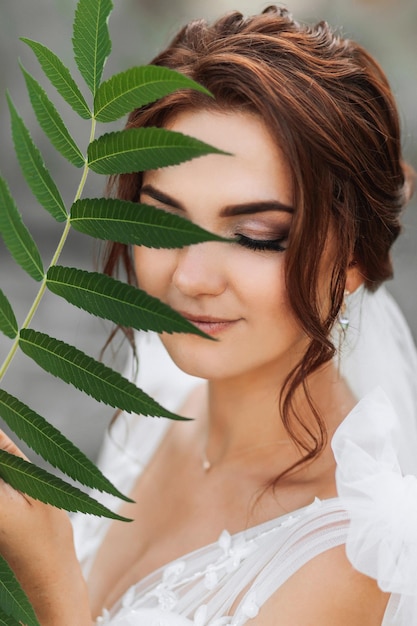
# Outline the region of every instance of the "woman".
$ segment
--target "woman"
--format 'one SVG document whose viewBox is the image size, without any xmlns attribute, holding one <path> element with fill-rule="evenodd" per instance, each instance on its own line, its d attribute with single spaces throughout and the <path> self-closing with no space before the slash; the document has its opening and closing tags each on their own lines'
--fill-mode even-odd
<svg viewBox="0 0 417 626">
<path fill-rule="evenodd" d="M 176 408 L 193 422 L 174 422 L 121 416 L 110 433 L 101 462 L 113 480 L 129 490 L 135 503 L 122 505 L 120 512 L 135 520 L 130 524 L 77 518 L 74 526 L 87 587 L 76 558 L 68 524 L 62 514 L 3 487 L 1 550 L 15 569 L 34 604 L 42 625 L 107 623 L 116 626 L 230 625 L 291 626 L 298 624 L 385 626 L 417 624 L 413 595 L 417 480 L 413 477 L 402 479 L 393 441 L 397 421 L 388 398 L 381 390 L 356 401 L 376 382 L 382 384 L 401 414 L 403 471 L 413 471 L 415 393 L 411 382 L 417 370 L 411 339 L 399 312 L 379 285 L 392 275 L 390 248 L 400 231 L 399 216 L 410 191 L 401 157 L 398 120 L 392 95 L 381 69 L 360 46 L 333 35 L 325 24 L 307 28 L 292 21 L 286 12 L 272 7 L 251 19 L 234 12 L 210 26 L 198 21 L 185 27 L 154 63 L 177 69 L 207 86 L 215 99 L 184 90 L 130 114 L 129 127 L 162 126 L 197 137 L 225 151 L 173 167 L 118 177 L 113 188 L 120 198 L 144 202 L 183 216 L 236 242 L 209 242 L 178 250 L 133 249 L 131 257 L 123 246 L 113 243 L 107 254 L 106 272 L 115 273 L 120 260 L 139 285 L 174 308 L 217 341 L 185 335 L 161 335 L 164 346 L 180 370 L 209 382 L 197 385 Z M 161 384 L 178 384 L 157 362 Z M 388 336 L 386 323 L 394 323 L 400 338 Z M 391 366 L 383 381 L 377 370 L 382 362 Z M 145 355 L 138 375 L 150 376 Z M 28 544 L 28 525 L 38 539 Z M 121 431 L 127 425 L 127 440 L 120 446 Z M 377 337 L 377 353 L 370 339 Z"/>
</svg>

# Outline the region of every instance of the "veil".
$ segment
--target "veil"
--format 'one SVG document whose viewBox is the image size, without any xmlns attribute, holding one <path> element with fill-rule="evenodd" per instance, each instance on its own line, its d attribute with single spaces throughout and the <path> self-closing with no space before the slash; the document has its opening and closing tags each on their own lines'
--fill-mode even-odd
<svg viewBox="0 0 417 626">
<path fill-rule="evenodd" d="M 372 295 L 362 288 L 349 297 L 349 331 L 342 349 L 341 368 L 353 391 L 361 400 L 338 428 L 332 440 L 332 446 L 337 465 L 336 480 L 338 494 L 349 514 L 350 522 L 346 543 L 346 555 L 356 570 L 377 580 L 381 590 L 391 593 L 382 626 L 417 626 L 417 356 L 411 333 L 397 305 L 384 286 Z"/>
<path fill-rule="evenodd" d="M 383 285 L 373 294 L 362 286 L 347 298 L 347 316 L 349 320 L 349 326 L 341 348 L 340 365 L 341 373 L 345 378 L 358 400 L 362 399 L 374 389 L 380 387 L 385 392 L 394 408 L 399 424 L 399 461 L 404 474 L 417 474 L 417 353 L 410 330 L 401 311 L 393 298 Z"/>
</svg>

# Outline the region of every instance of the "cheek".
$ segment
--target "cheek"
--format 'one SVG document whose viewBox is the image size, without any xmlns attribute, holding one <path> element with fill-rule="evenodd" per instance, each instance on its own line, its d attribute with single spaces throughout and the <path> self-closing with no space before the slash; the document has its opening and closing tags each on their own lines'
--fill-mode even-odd
<svg viewBox="0 0 417 626">
<path fill-rule="evenodd" d="M 250 300 L 253 304 L 254 310 L 264 322 L 265 332 L 273 332 L 279 335 L 290 332 L 300 336 L 304 335 L 300 324 L 291 307 L 286 283 L 284 256 L 280 255 L 266 260 L 262 258 L 262 263 L 253 262 L 245 268 L 242 273 L 245 277 L 245 292 L 250 295 Z"/>
<path fill-rule="evenodd" d="M 137 282 L 139 287 L 147 292 L 151 295 L 158 297 L 170 282 L 173 269 L 175 262 L 175 251 L 162 249 L 153 249 L 140 246 L 135 246 L 133 252 L 134 265 Z"/>
<path fill-rule="evenodd" d="M 278 312 L 287 306 L 288 298 L 285 283 L 285 274 L 283 256 L 277 256 L 264 257 L 252 253 L 252 257 L 247 254 L 237 261 L 235 274 L 240 277 L 240 281 L 235 281 L 237 286 L 240 283 L 242 294 L 246 294 L 246 299 L 250 299 L 260 310 L 268 311 L 272 316 L 274 311 Z"/>
</svg>

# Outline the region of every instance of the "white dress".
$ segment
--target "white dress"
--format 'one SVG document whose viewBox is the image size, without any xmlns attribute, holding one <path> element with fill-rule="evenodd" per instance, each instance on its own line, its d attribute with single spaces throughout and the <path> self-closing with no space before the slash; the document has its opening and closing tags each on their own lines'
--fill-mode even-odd
<svg viewBox="0 0 417 626">
<path fill-rule="evenodd" d="M 98 619 L 96 623 L 114 626 L 248 626 L 264 604 L 288 578 L 315 556 L 338 545 L 345 544 L 348 558 L 358 570 L 376 579 L 383 590 L 391 593 L 382 626 L 417 626 L 417 477 L 413 474 L 404 477 L 401 465 L 409 466 L 412 455 L 404 451 L 404 419 L 397 418 L 396 409 L 410 400 L 400 393 L 399 403 L 394 410 L 396 384 L 393 397 L 377 388 L 362 399 L 341 424 L 333 437 L 332 446 L 337 464 L 336 480 L 339 497 L 325 500 L 316 499 L 308 506 L 232 535 L 225 529 L 216 542 L 184 556 L 150 574 L 126 591 L 118 603 Z M 169 420 L 123 415 L 107 436 L 100 459 L 101 467 L 118 488 L 127 493 L 152 456 L 166 431 Z M 196 381 L 179 377 L 161 354 L 157 356 L 155 365 L 145 367 L 140 386 L 172 410 Z M 74 519 L 75 541 L 86 574 L 111 521 L 77 514 Z M 150 349 L 155 364 L 155 343 L 147 338 L 141 352 L 146 362 L 146 351 Z M 407 367 L 415 366 L 417 359 L 408 341 Z M 109 506 L 115 508 L 115 500 L 108 496 L 100 499 Z M 162 377 L 165 396 L 154 385 Z M 383 293 L 385 306 L 387 294 Z"/>
</svg>

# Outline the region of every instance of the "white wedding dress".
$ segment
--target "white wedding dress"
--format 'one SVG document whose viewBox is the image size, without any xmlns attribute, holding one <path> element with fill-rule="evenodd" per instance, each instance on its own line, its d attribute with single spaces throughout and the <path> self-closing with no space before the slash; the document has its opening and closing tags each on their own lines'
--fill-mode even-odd
<svg viewBox="0 0 417 626">
<path fill-rule="evenodd" d="M 392 593 L 381 626 L 417 626 L 417 402 L 416 397 L 417 359 L 411 336 L 402 315 L 385 289 L 381 288 L 376 294 L 367 294 L 362 288 L 351 297 L 349 330 L 344 347 L 342 362 L 344 373 L 360 400 L 336 431 L 331 443 L 337 463 L 336 479 L 339 497 L 325 500 L 316 499 L 308 506 L 232 535 L 225 529 L 215 543 L 183 556 L 147 576 L 129 589 L 115 606 L 98 618 L 97 623 L 117 626 L 249 626 L 263 605 L 292 574 L 317 555 L 335 546 L 345 544 L 348 558 L 358 570 L 376 579 L 383 590 Z M 99 464 L 114 484 L 127 493 L 148 462 L 166 431 L 169 420 L 122 414 L 106 437 Z M 189 390 L 198 381 L 179 372 L 153 335 L 144 335 L 139 338 L 140 370 L 138 384 L 168 408 L 175 410 Z M 106 519 L 78 515 L 74 516 L 74 531 L 79 557 L 87 573 L 110 522 Z M 109 496 L 100 498 L 113 509 L 117 502 Z"/>
</svg>

